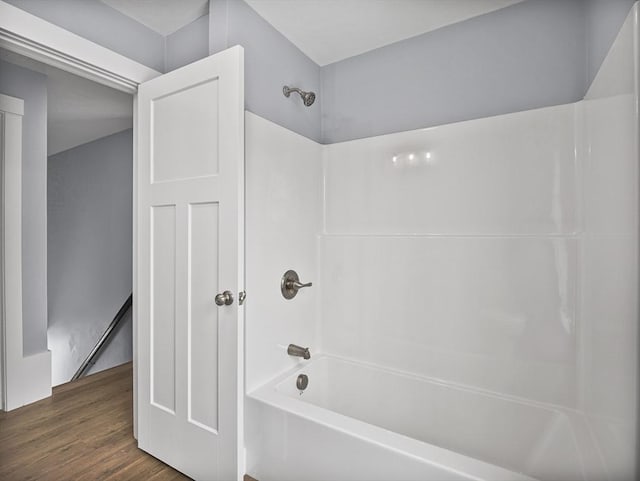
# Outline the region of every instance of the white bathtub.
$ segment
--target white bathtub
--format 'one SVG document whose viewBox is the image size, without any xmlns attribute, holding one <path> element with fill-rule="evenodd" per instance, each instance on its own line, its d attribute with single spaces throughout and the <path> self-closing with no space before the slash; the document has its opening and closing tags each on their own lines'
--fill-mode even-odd
<svg viewBox="0 0 640 481">
<path fill-rule="evenodd" d="M 247 472 L 261 481 L 316 480 L 390 481 L 395 480 L 554 480 L 604 479 L 597 453 L 582 417 L 576 412 L 503 397 L 331 356 L 322 355 L 249 394 L 247 425 L 252 429 L 248 451 L 256 454 L 257 458 L 248 457 Z M 301 372 L 309 376 L 309 385 L 302 394 L 296 389 L 296 378 Z"/>
</svg>

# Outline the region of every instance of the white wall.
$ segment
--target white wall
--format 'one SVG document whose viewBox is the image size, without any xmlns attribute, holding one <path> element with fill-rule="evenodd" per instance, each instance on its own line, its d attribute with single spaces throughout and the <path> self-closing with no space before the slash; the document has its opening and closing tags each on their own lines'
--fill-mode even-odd
<svg viewBox="0 0 640 481">
<path fill-rule="evenodd" d="M 132 291 L 132 162 L 133 142 L 131 129 L 49 156 L 48 179 L 48 250 L 49 268 L 48 287 L 49 291 L 48 306 L 49 315 L 48 334 L 49 347 L 52 352 L 53 385 L 68 382 Z M 96 372 L 132 360 L 131 312 L 129 311 L 112 339 L 102 352 L 96 364 L 89 372 Z"/>
<path fill-rule="evenodd" d="M 312 354 L 319 351 L 316 333 L 316 306 L 319 293 L 319 281 L 317 261 L 318 243 L 317 235 L 321 230 L 322 207 L 322 146 L 247 111 L 245 120 L 246 170 L 246 280 L 247 301 L 245 311 L 246 325 L 246 384 L 249 391 L 302 361 L 287 355 L 286 350 L 289 343 L 311 348 Z M 314 282 L 314 287 L 302 289 L 293 300 L 284 299 L 280 291 L 280 278 L 289 269 L 296 269 L 302 282 Z"/>
</svg>

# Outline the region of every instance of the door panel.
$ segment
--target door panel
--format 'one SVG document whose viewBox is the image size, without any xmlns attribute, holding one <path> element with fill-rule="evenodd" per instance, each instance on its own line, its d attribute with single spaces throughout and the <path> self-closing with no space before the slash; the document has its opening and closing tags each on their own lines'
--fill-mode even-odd
<svg viewBox="0 0 640 481">
<path fill-rule="evenodd" d="M 175 339 L 176 317 L 176 248 L 175 244 L 176 232 L 176 205 L 169 206 L 155 206 L 151 208 L 152 215 L 151 219 L 152 225 L 151 251 L 153 258 L 153 263 L 151 267 L 152 299 L 152 305 L 150 313 L 151 357 L 150 371 L 151 381 L 151 404 L 175 414 Z"/>
<path fill-rule="evenodd" d="M 152 173 L 154 183 L 176 180 L 183 178 L 203 177 L 218 174 L 218 93 L 219 79 L 215 78 L 198 85 L 169 93 L 152 101 L 152 129 L 157 134 L 153 138 L 153 156 Z M 189 109 L 182 108 L 189 104 Z M 207 102 L 201 101 L 207 98 Z"/>
<path fill-rule="evenodd" d="M 213 432 L 218 432 L 218 361 L 217 350 L 211 349 L 211 345 L 218 345 L 218 312 L 209 308 L 211 301 L 211 293 L 220 292 L 217 276 L 210 274 L 218 272 L 218 214 L 219 206 L 216 202 L 190 205 L 189 225 L 189 294 L 190 300 L 188 326 L 189 388 L 189 421 Z M 210 227 L 216 225 L 216 230 Z"/>
<path fill-rule="evenodd" d="M 237 301 L 238 293 L 243 289 L 244 255 L 244 141 L 243 50 L 235 47 L 154 79 L 140 86 L 137 99 L 138 168 L 137 173 L 137 246 L 138 278 L 137 284 L 138 350 L 137 383 L 139 447 L 193 478 L 210 481 L 240 479 L 240 457 L 243 372 L 242 351 L 242 308 Z M 235 299 L 232 305 L 216 306 L 214 299 L 217 293 L 230 290 Z"/>
</svg>

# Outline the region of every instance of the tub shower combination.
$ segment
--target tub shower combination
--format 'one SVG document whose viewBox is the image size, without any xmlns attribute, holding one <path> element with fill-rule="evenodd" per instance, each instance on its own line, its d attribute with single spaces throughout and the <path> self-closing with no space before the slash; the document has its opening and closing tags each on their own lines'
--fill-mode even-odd
<svg viewBox="0 0 640 481">
<path fill-rule="evenodd" d="M 583 102 L 323 146 L 247 112 L 246 117 L 247 289 L 253 296 L 246 308 L 246 408 L 247 472 L 261 480 L 601 480 L 631 479 L 635 465 L 638 286 L 638 13 L 636 4 Z M 286 87 L 284 93 L 298 92 L 306 104 L 313 101 L 309 93 Z"/>
</svg>

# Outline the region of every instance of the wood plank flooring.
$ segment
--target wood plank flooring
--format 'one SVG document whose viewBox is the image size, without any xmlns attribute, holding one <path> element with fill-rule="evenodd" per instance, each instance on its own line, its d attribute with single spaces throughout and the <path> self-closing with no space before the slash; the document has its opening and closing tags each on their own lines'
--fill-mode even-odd
<svg viewBox="0 0 640 481">
<path fill-rule="evenodd" d="M 0 411 L 0 481 L 96 481 L 133 480 L 154 481 L 189 480 L 185 476 L 138 449 L 132 434 L 132 367 L 130 363 L 54 388 L 52 397 L 7 413 Z"/>
</svg>

